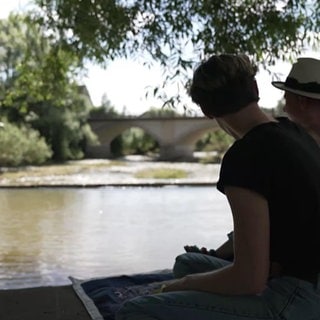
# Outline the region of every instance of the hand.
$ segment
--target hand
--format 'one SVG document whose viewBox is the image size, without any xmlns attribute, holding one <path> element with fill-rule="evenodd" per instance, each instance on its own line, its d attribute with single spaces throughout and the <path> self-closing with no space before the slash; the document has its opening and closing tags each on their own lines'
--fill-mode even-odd
<svg viewBox="0 0 320 320">
<path fill-rule="evenodd" d="M 188 245 L 184 246 L 185 251 L 187 252 L 200 253 L 212 256 L 217 256 L 216 251 L 213 249 L 208 250 L 207 248 L 203 247 L 201 249 L 197 246 L 195 245 L 191 246 Z"/>
<path fill-rule="evenodd" d="M 180 279 L 169 281 L 162 285 L 161 290 L 161 292 L 165 292 L 180 291 L 186 290 L 186 286 L 185 283 L 186 279 L 185 277 Z"/>
<path fill-rule="evenodd" d="M 151 293 L 153 294 L 157 294 L 162 293 L 168 290 L 165 289 L 175 282 L 179 280 L 177 280 L 173 279 L 175 280 L 164 281 L 160 283 L 159 282 L 159 287 L 158 287 Z"/>
</svg>

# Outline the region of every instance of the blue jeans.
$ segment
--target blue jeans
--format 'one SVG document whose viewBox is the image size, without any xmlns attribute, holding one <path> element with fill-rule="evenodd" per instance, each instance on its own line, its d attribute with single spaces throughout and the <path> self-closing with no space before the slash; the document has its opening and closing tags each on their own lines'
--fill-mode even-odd
<svg viewBox="0 0 320 320">
<path fill-rule="evenodd" d="M 272 279 L 268 282 L 267 288 L 260 295 L 240 295 L 236 296 L 215 294 L 197 291 L 181 291 L 157 294 L 140 297 L 127 301 L 121 308 L 116 317 L 117 320 L 225 320 L 242 320 L 246 319 L 255 320 L 320 320 L 320 281 L 315 285 L 306 281 L 291 277 L 280 277 Z M 186 274 L 189 264 L 190 268 L 189 273 L 200 272 L 212 270 L 222 263 L 228 264 L 230 262 L 197 253 L 187 253 L 178 256 L 174 268 L 175 274 L 179 277 Z"/>
<path fill-rule="evenodd" d="M 219 258 L 204 254 L 199 253 L 195 253 L 189 252 L 191 253 L 185 253 L 180 255 L 176 257 L 176 260 L 173 269 L 173 271 L 175 278 L 181 278 L 189 274 L 196 273 L 206 272 L 219 269 L 228 265 L 232 262 L 225 260 Z"/>
</svg>

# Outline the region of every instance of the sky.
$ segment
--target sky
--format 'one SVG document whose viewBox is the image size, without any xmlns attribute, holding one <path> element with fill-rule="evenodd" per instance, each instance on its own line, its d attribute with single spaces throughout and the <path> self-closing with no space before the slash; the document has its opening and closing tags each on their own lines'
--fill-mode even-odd
<svg viewBox="0 0 320 320">
<path fill-rule="evenodd" d="M 121 113 L 125 108 L 126 114 L 138 115 L 153 107 L 161 108 L 163 102 L 150 97 L 146 98 L 145 96 L 147 88 L 153 86 L 162 85 L 164 79 L 161 68 L 156 65 L 149 69 L 140 63 L 130 60 L 118 59 L 109 63 L 106 70 L 96 65 L 87 65 L 87 76 L 83 78 L 82 83 L 86 85 L 93 103 L 96 106 L 100 105 L 102 96 L 106 94 L 112 105 Z M 260 92 L 260 106 L 270 108 L 277 106 L 278 102 L 283 96 L 283 92 L 275 88 L 271 85 L 272 77 L 268 72 L 261 70 L 256 77 Z M 4 18 L 8 16 L 9 12 L 13 10 L 25 10 L 28 6 L 28 0 L 1 0 L 0 18 Z M 271 70 L 276 72 L 283 82 L 290 71 L 291 67 L 290 63 L 278 62 Z M 185 94 L 185 100 L 192 111 L 199 108 L 193 104 L 189 98 Z M 168 96 L 175 94 L 176 86 L 166 88 Z M 312 52 L 301 56 L 308 56 L 316 58 L 320 58 L 319 54 Z"/>
</svg>

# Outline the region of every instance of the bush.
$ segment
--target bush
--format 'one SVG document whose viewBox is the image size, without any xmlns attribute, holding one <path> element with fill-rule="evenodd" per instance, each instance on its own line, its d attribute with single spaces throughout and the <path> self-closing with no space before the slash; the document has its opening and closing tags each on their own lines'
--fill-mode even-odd
<svg viewBox="0 0 320 320">
<path fill-rule="evenodd" d="M 112 141 L 111 146 L 112 153 L 116 156 L 132 154 L 140 154 L 144 155 L 156 152 L 159 152 L 159 145 L 157 141 L 151 136 L 145 132 L 141 128 L 134 127 L 125 131 L 119 136 Z"/>
<path fill-rule="evenodd" d="M 0 166 L 5 166 L 34 165 L 38 165 L 43 163 L 52 157 L 52 151 L 46 143 L 44 138 L 40 137 L 39 132 L 26 126 L 18 126 L 8 122 L 5 120 L 1 120 L 0 125 Z"/>
<path fill-rule="evenodd" d="M 201 151 L 210 152 L 214 150 L 215 154 L 210 160 L 210 156 L 204 161 L 207 162 L 213 162 L 220 163 L 226 151 L 227 151 L 234 141 L 234 138 L 229 135 L 221 129 L 217 129 L 206 133 L 201 139 L 197 141 L 196 145 L 196 149 L 197 151 Z"/>
</svg>

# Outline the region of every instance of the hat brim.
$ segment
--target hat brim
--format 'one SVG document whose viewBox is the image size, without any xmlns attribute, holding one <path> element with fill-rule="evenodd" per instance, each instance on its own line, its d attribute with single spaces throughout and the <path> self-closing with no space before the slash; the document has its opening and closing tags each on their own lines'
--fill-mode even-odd
<svg viewBox="0 0 320 320">
<path fill-rule="evenodd" d="M 315 93 L 309 92 L 293 89 L 287 86 L 286 86 L 284 82 L 277 81 L 273 81 L 272 84 L 275 87 L 281 90 L 287 91 L 301 96 L 308 97 L 314 99 L 319 99 L 320 101 L 320 93 Z"/>
</svg>

